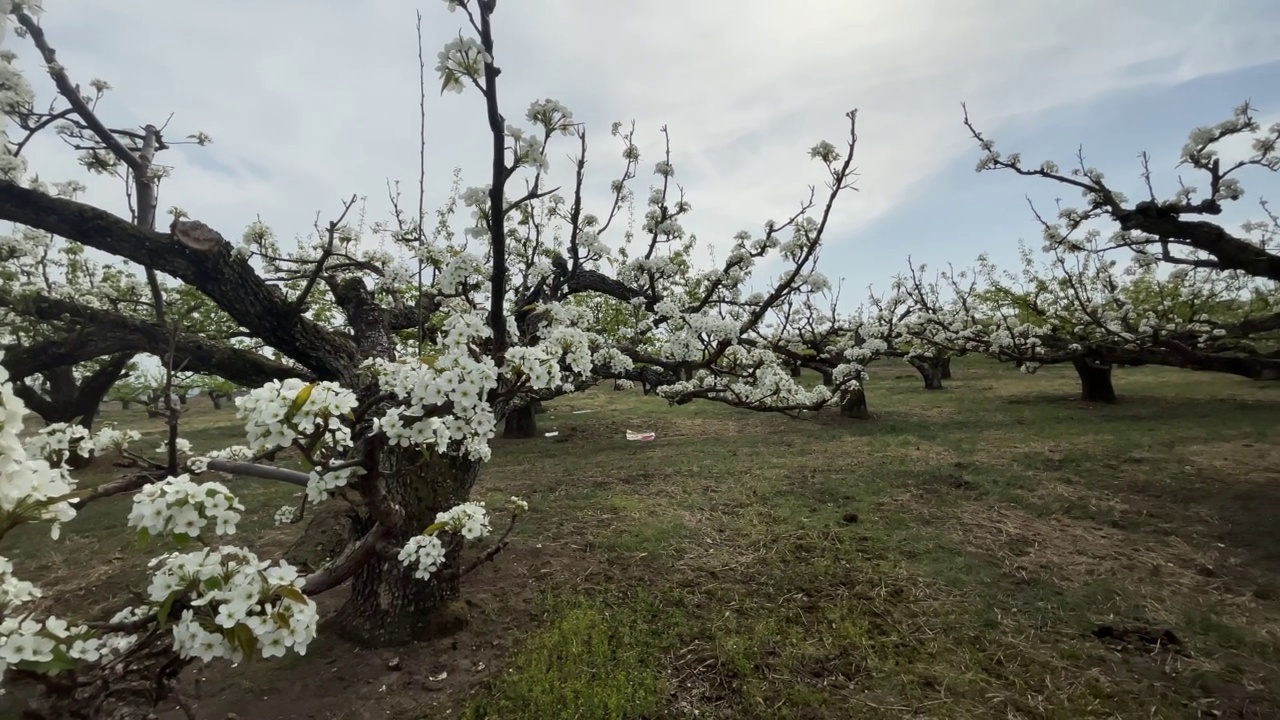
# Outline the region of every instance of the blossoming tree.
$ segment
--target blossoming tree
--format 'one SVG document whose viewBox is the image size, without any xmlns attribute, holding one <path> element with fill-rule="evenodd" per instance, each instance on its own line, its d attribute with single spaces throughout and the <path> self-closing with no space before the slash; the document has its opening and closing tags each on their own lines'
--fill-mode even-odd
<svg viewBox="0 0 1280 720">
<path fill-rule="evenodd" d="M 1089 244 L 1075 250 L 1058 247 L 1046 248 L 1046 259 L 1039 264 L 1030 248 L 1022 246 L 1020 272 L 1001 271 L 984 255 L 974 270 L 942 272 L 951 296 L 942 306 L 915 313 L 907 331 L 918 339 L 955 353 L 971 352 L 1018 364 L 1026 373 L 1048 364 L 1071 363 L 1080 377 L 1082 400 L 1116 402 L 1111 369 L 1117 365 L 1159 365 L 1264 378 L 1280 369 L 1280 359 L 1238 336 L 1237 327 L 1276 311 L 1275 297 L 1267 298 L 1250 277 L 1199 268 L 1162 277 L 1151 264 L 1132 262 L 1122 267 Z"/>
<path fill-rule="evenodd" d="M 965 123 L 983 152 L 977 171 L 1004 170 L 1078 189 L 1085 201 L 1084 207 L 1060 207 L 1055 221 L 1034 213 L 1042 228 L 1045 252 L 1053 256 L 1049 273 L 1030 283 L 1021 296 L 1002 289 L 1004 299 L 1021 305 L 1020 311 L 1044 318 L 1056 312 L 1031 305 L 1047 285 L 1067 283 L 1060 306 L 1074 306 L 1083 326 L 1112 335 L 1115 349 L 1076 357 L 1073 362 L 1089 362 L 1099 400 L 1114 396 L 1108 378 L 1112 362 L 1151 363 L 1231 373 L 1257 379 L 1280 379 L 1280 219 L 1260 200 L 1263 218 L 1242 223 L 1239 233 L 1206 219 L 1222 215 L 1227 205 L 1245 196 L 1241 176 L 1248 171 L 1275 172 L 1280 169 L 1280 122 L 1264 128 L 1247 102 L 1220 124 L 1193 129 L 1182 149 L 1178 164 L 1197 172 L 1207 184 L 1203 190 L 1178 179 L 1178 190 L 1165 200 L 1157 197 L 1149 155 L 1140 156 L 1144 199 L 1133 203 L 1079 154 L 1069 171 L 1050 161 L 1031 167 L 1016 153 L 1005 155 L 965 117 Z M 1247 149 L 1228 161 L 1222 156 L 1230 142 L 1247 142 Z M 1117 277 L 1114 252 L 1130 253 L 1131 263 L 1123 264 Z M 1116 228 L 1105 237 L 1098 225 L 1109 223 Z M 1165 278 L 1156 268 L 1173 269 Z M 1070 339 L 1065 347 L 1084 347 Z"/>
<path fill-rule="evenodd" d="M 205 297 L 260 346 L 249 350 L 213 340 L 192 348 L 192 358 L 214 358 L 207 367 L 188 368 L 256 388 L 235 403 L 246 430 L 246 444 L 193 457 L 173 423 L 158 460 L 128 449 L 131 435 L 108 427 L 73 444 L 48 431 L 38 447 L 17 440 L 23 405 L 3 384 L 4 422 L 0 445 L 0 509 L 7 522 L 65 522 L 84 504 L 112 494 L 134 493 L 128 523 L 146 536 L 202 545 L 158 556 L 146 599 L 105 624 L 74 624 L 21 611 L 36 590 L 5 571 L 0 657 L 11 676 L 42 681 L 48 693 L 38 717 L 125 717 L 164 696 L 177 673 L 190 661 L 303 652 L 317 629 L 314 596 L 350 581 L 351 591 L 334 625 L 349 641 L 382 646 L 411 641 L 441 604 L 458 595 L 460 579 L 503 549 L 506 535 L 468 562 L 462 557 L 463 542 L 490 534 L 490 512 L 469 497 L 498 422 L 530 395 L 572 391 L 595 378 L 644 380 L 675 404 L 705 399 L 763 411 L 789 412 L 842 404 L 858 387 L 855 368 L 837 365 L 833 385 L 805 388 L 792 378 L 781 358 L 750 338 L 772 311 L 792 296 L 827 283 L 815 270 L 822 239 L 836 196 L 850 186 L 857 114 L 849 113 L 849 140 L 843 149 L 823 141 L 809 150 L 828 176 L 825 203 L 810 198 L 786 221 L 766 223 L 759 238 L 743 231 L 719 268 L 693 273 L 676 261 L 688 207 L 668 156 L 654 166 L 662 189 L 651 194 L 643 225 L 648 247 L 606 273 L 604 233 L 626 200 L 639 164 L 639 148 L 615 125 L 625 163 L 603 220 L 583 207 L 586 132 L 555 100 L 534 101 L 519 128 L 501 113 L 490 0 L 447 0 L 468 29 L 441 51 L 437 68 L 446 91 L 478 90 L 494 147 L 488 184 L 459 193 L 473 220 L 459 243 L 427 236 L 418 220 L 367 227 L 338 218 L 294 251 L 282 252 L 267 227 L 254 222 L 238 245 L 177 209 L 167 232 L 154 230 L 155 207 L 138 194 L 138 217 L 125 218 L 31 184 L 20 145 L 6 136 L 0 146 L 0 218 L 139 265 L 152 293 L 165 275 Z M 347 548 L 309 576 L 228 543 L 243 508 L 227 483 L 199 481 L 209 472 L 293 483 L 315 502 L 341 493 L 358 511 L 357 533 Z M 0 7 L 38 50 L 80 133 L 100 145 L 85 151 L 86 163 L 122 164 L 138 177 L 154 178 L 149 152 L 167 142 L 155 125 L 130 135 L 106 126 L 56 59 L 29 0 L 0 0 Z M 580 146 L 574 190 L 546 222 L 559 222 L 562 250 L 529 253 L 521 275 L 510 221 L 547 197 L 547 148 L 556 136 L 575 138 Z M 111 446 L 138 456 L 142 472 L 79 491 L 62 463 L 70 453 Z M 642 342 L 627 344 L 593 331 L 572 299 L 587 294 L 606 296 L 641 312 Z M 108 319 L 131 339 L 160 329 L 169 341 L 168 368 L 188 338 L 160 319 L 100 317 L 93 308 L 75 307 L 88 328 Z M 756 295 L 743 292 L 757 260 L 779 256 L 783 270 Z M 12 53 L 0 57 L 6 93 L 20 86 Z M 285 449 L 302 459 L 302 471 L 270 464 Z M 418 262 L 431 268 L 430 279 L 414 273 Z M 512 498 L 512 521 L 526 506 Z"/>
</svg>

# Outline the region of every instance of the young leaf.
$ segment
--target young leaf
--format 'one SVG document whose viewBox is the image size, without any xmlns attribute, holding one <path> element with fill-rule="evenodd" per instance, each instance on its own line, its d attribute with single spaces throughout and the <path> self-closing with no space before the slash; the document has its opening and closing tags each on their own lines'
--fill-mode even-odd
<svg viewBox="0 0 1280 720">
<path fill-rule="evenodd" d="M 168 617 L 172 609 L 172 605 L 180 594 L 179 592 L 172 593 L 162 602 L 157 611 L 157 622 L 160 627 L 165 627 Z"/>
<path fill-rule="evenodd" d="M 276 593 L 283 598 L 299 604 L 307 604 L 306 596 L 296 586 L 288 585 L 278 589 Z"/>
<path fill-rule="evenodd" d="M 315 386 L 315 383 L 309 383 L 300 390 L 291 404 L 286 416 L 291 419 L 299 412 L 309 399 Z"/>
</svg>

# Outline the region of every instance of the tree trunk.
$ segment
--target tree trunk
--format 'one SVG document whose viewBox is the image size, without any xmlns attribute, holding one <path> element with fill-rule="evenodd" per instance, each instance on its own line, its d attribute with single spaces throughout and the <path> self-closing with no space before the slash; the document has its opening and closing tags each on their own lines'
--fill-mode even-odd
<svg viewBox="0 0 1280 720">
<path fill-rule="evenodd" d="M 790 367 L 790 377 L 795 378 L 800 378 L 802 375 L 802 369 L 799 364 L 795 364 Z"/>
<path fill-rule="evenodd" d="M 547 413 L 547 411 L 541 400 L 535 399 L 528 404 L 533 408 L 533 412 L 538 415 Z"/>
<path fill-rule="evenodd" d="M 833 375 L 831 371 L 827 369 L 822 369 L 821 372 L 822 381 L 823 385 L 827 387 L 831 387 L 834 383 Z"/>
<path fill-rule="evenodd" d="M 23 720 L 141 720 L 155 716 L 156 708 L 169 699 L 182 672 L 193 661 L 178 659 L 172 650 L 172 640 L 168 633 L 142 634 L 140 641 L 131 648 L 128 661 L 96 667 L 78 676 L 74 685 L 40 681 L 34 682 L 40 687 L 39 694 L 29 701 L 19 717 Z M 48 688 L 58 688 L 51 693 Z"/>
<path fill-rule="evenodd" d="M 841 405 L 840 412 L 843 417 L 854 419 L 870 419 L 870 415 L 867 404 L 865 389 L 860 386 L 851 390 L 845 402 Z"/>
<path fill-rule="evenodd" d="M 940 378 L 946 380 L 952 379 L 951 361 L 951 357 L 948 356 L 941 359 L 941 367 Z"/>
<path fill-rule="evenodd" d="M 371 559 L 354 575 L 350 596 L 335 617 L 333 631 L 343 639 L 364 647 L 392 647 L 431 637 L 449 629 L 442 626 L 442 620 L 448 619 L 447 605 L 458 596 L 459 582 L 456 576 L 459 554 L 456 548 L 448 552 L 446 564 L 427 580 L 418 580 L 396 557 L 396 552 L 408 539 L 433 523 L 437 514 L 467 500 L 478 473 L 479 463 L 461 458 L 444 456 L 414 448 L 388 447 L 383 452 L 383 479 L 388 498 L 405 512 L 404 521 L 397 535 L 388 540 L 388 555 Z"/>
<path fill-rule="evenodd" d="M 224 401 L 227 397 L 227 395 L 219 391 L 211 390 L 207 393 L 212 403 L 214 410 L 221 410 Z"/>
<path fill-rule="evenodd" d="M 129 410 L 132 405 L 132 401 L 128 400 L 121 400 L 121 409 L 125 411 Z"/>
<path fill-rule="evenodd" d="M 1112 382 L 1112 363 L 1083 358 L 1074 358 L 1073 363 L 1081 382 L 1081 400 L 1091 402 L 1114 403 L 1118 401 Z"/>
<path fill-rule="evenodd" d="M 943 389 L 942 378 L 942 367 L 941 360 L 934 358 L 923 360 L 912 358 L 907 361 L 918 371 L 924 382 L 924 388 L 927 390 L 938 390 Z"/>
<path fill-rule="evenodd" d="M 508 413 L 504 422 L 503 439 L 525 439 L 537 437 L 538 430 L 536 417 L 537 413 L 534 405 L 531 403 L 524 406 L 511 409 Z"/>
<path fill-rule="evenodd" d="M 16 379 L 13 383 L 13 392 L 48 425 L 56 423 L 76 423 L 92 431 L 93 424 L 104 400 L 111 388 L 120 378 L 126 375 L 125 370 L 133 355 L 123 354 L 108 357 L 97 370 L 81 380 L 76 379 L 73 366 L 63 366 L 40 372 L 45 381 L 47 394 L 43 394 L 25 382 L 25 378 Z"/>
</svg>

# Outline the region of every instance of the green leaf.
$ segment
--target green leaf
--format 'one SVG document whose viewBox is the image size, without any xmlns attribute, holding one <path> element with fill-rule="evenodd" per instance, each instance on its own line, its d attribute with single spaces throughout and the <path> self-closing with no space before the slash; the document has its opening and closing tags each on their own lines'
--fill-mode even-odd
<svg viewBox="0 0 1280 720">
<path fill-rule="evenodd" d="M 169 595 L 161 604 L 157 611 L 157 621 L 160 627 L 165 626 L 173 605 L 180 593 L 176 592 Z"/>
<path fill-rule="evenodd" d="M 429 526 L 423 531 L 422 535 L 430 535 L 445 529 L 448 527 L 448 524 L 443 522 L 436 522 Z"/>
<path fill-rule="evenodd" d="M 276 591 L 278 595 L 293 602 L 300 604 L 306 604 L 306 596 L 296 586 L 288 585 L 280 588 Z"/>
<path fill-rule="evenodd" d="M 181 533 L 175 533 L 173 537 L 174 543 L 180 550 L 191 544 L 192 539 L 191 536 Z"/>
<path fill-rule="evenodd" d="M 315 383 L 309 383 L 298 392 L 288 411 L 287 416 L 291 419 L 296 415 L 309 399 L 315 386 Z"/>
<path fill-rule="evenodd" d="M 256 649 L 257 644 L 257 640 L 249 626 L 239 622 L 233 629 L 231 633 L 231 640 L 244 654 L 246 658 L 252 657 Z"/>
</svg>

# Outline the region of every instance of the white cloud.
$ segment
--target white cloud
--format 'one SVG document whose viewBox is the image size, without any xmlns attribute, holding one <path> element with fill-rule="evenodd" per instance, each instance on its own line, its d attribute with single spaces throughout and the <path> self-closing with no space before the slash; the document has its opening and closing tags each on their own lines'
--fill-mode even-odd
<svg viewBox="0 0 1280 720">
<path fill-rule="evenodd" d="M 660 152 L 658 126 L 670 126 L 677 173 L 695 208 L 687 227 L 722 247 L 734 232 L 786 214 L 821 175 L 804 151 L 817 139 L 841 140 L 846 109 L 859 108 L 861 193 L 846 198 L 831 234 L 845 237 L 911 195 L 914 186 L 972 147 L 960 123 L 960 101 L 968 101 L 978 123 L 991 132 L 1062 107 L 1143 85 L 1172 83 L 1280 59 L 1280 23 L 1260 21 L 1266 2 L 1193 3 L 1182 0 L 1051 0 L 1017 3 L 995 0 L 941 0 L 914 3 L 826 0 L 797 5 L 759 0 L 649 0 L 622 4 L 589 0 L 503 1 L 495 18 L 501 99 L 509 120 L 520 120 L 531 99 L 558 98 L 589 123 L 593 196 L 599 198 L 620 166 L 608 124 L 636 118 L 647 172 Z M 100 76 L 115 85 L 103 113 L 115 125 L 170 122 L 180 134 L 202 130 L 214 136 L 214 146 L 173 151 L 161 160 L 178 166 L 163 192 L 162 205 L 177 204 L 232 238 L 259 214 L 284 237 L 309 230 L 318 210 L 327 218 L 352 191 L 368 195 L 378 220 L 387 177 L 413 183 L 417 173 L 418 97 L 413 8 L 409 4 L 268 0 L 178 4 L 163 0 L 48 0 L 44 24 L 61 60 L 79 83 Z M 438 97 L 434 54 L 465 22 L 437 0 L 423 3 L 428 92 L 429 198 L 440 203 L 454 165 L 463 165 L 466 184 L 483 183 L 487 129 L 478 93 Z M 33 167 L 50 181 L 78 175 L 72 155 L 48 141 L 33 150 Z M 92 201 L 120 210 L 118 188 L 94 186 Z M 29 42 L 9 37 L 35 75 Z M 551 154 L 553 168 L 567 169 L 567 143 Z"/>
</svg>

